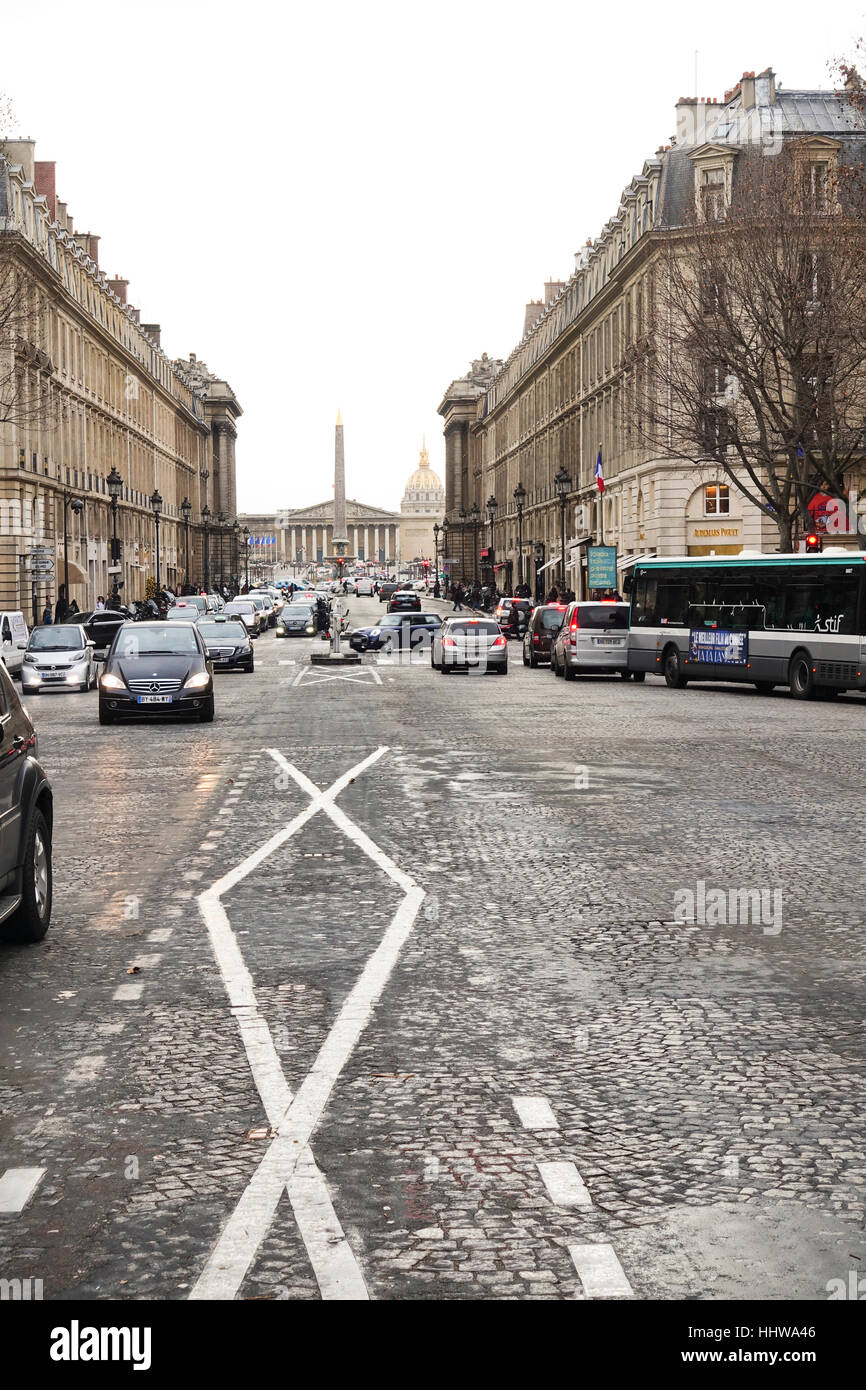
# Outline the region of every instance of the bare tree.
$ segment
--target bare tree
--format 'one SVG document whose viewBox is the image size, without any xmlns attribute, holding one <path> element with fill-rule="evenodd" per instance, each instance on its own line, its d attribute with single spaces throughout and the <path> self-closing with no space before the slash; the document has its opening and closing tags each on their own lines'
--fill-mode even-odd
<svg viewBox="0 0 866 1390">
<path fill-rule="evenodd" d="M 12 202 L 7 170 L 12 161 L 6 150 L 15 121 L 11 102 L 0 94 L 0 424 L 24 424 L 37 421 L 46 422 L 53 417 L 52 366 L 48 335 L 48 298 L 35 269 L 38 254 L 30 245 L 24 233 L 21 210 Z"/>
<path fill-rule="evenodd" d="M 772 156 L 755 147 L 738 150 L 731 184 L 709 182 L 690 202 L 683 225 L 669 234 L 657 262 L 648 336 L 632 350 L 632 368 L 637 386 L 633 423 L 652 449 L 727 476 L 731 483 L 775 521 L 781 551 L 792 550 L 797 525 L 812 526 L 809 503 L 820 494 L 846 499 L 846 477 L 863 458 L 866 403 L 866 192 L 862 165 L 834 168 L 832 158 L 817 156 L 803 141 L 788 141 Z"/>
</svg>

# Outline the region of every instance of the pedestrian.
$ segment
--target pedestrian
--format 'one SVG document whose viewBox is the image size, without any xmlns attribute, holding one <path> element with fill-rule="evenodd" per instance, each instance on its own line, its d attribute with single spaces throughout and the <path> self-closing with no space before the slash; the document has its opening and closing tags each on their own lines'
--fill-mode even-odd
<svg viewBox="0 0 866 1390">
<path fill-rule="evenodd" d="M 69 606 L 66 593 L 66 586 L 62 583 L 59 588 L 57 601 L 55 606 L 54 617 L 54 622 L 59 625 L 66 621 L 69 611 Z"/>
<path fill-rule="evenodd" d="M 77 601 L 73 599 L 70 604 L 69 612 L 69 616 L 79 615 L 80 611 Z"/>
<path fill-rule="evenodd" d="M 464 592 L 462 584 L 458 582 L 454 587 L 452 593 L 454 602 L 452 612 L 463 611 L 463 606 Z"/>
<path fill-rule="evenodd" d="M 559 602 L 559 592 L 554 584 L 550 589 L 547 596 L 546 601 L 547 604 L 555 604 Z"/>
<path fill-rule="evenodd" d="M 96 611 L 104 611 L 106 606 L 104 596 L 99 595 L 97 599 L 96 607 Z"/>
<path fill-rule="evenodd" d="M 42 625 L 52 625 L 53 621 L 50 597 L 46 602 L 42 615 Z"/>
<path fill-rule="evenodd" d="M 435 599 L 440 599 L 441 595 L 441 588 L 439 579 L 437 576 L 434 586 L 433 594 Z"/>
</svg>

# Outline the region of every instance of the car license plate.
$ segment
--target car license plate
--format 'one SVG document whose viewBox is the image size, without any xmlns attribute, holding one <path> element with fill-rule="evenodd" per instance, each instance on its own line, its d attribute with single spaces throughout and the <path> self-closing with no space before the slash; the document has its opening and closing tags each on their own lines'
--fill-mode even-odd
<svg viewBox="0 0 866 1390">
<path fill-rule="evenodd" d="M 43 681 L 61 681 L 65 680 L 65 673 L 46 673 L 41 673 Z"/>
<path fill-rule="evenodd" d="M 167 704 L 172 702 L 173 696 L 169 694 L 167 695 L 138 695 L 137 702 L 141 704 Z"/>
<path fill-rule="evenodd" d="M 622 645 L 624 640 L 623 638 L 611 637 L 605 637 L 601 638 L 593 638 L 594 642 L 596 645 L 608 647 L 617 647 Z"/>
</svg>

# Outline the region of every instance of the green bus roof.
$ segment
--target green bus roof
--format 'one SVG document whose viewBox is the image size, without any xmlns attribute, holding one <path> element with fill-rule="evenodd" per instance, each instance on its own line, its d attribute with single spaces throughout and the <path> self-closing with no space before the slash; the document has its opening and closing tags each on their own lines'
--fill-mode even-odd
<svg viewBox="0 0 866 1390">
<path fill-rule="evenodd" d="M 743 553 L 736 555 L 706 556 L 654 557 L 637 560 L 633 566 L 634 570 L 647 568 L 696 567 L 702 568 L 739 566 L 816 564 L 820 565 L 847 564 L 866 561 L 866 551 L 850 551 L 840 548 L 830 553 L 811 554 L 799 553 Z"/>
</svg>

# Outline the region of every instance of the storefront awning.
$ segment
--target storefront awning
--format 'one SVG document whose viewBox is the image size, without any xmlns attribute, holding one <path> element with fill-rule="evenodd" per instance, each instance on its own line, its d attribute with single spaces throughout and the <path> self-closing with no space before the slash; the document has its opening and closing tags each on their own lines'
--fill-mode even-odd
<svg viewBox="0 0 866 1390">
<path fill-rule="evenodd" d="M 646 552 L 630 556 L 623 557 L 617 561 L 617 570 L 624 570 L 632 567 L 638 562 L 650 558 L 655 558 L 657 552 Z"/>
</svg>

